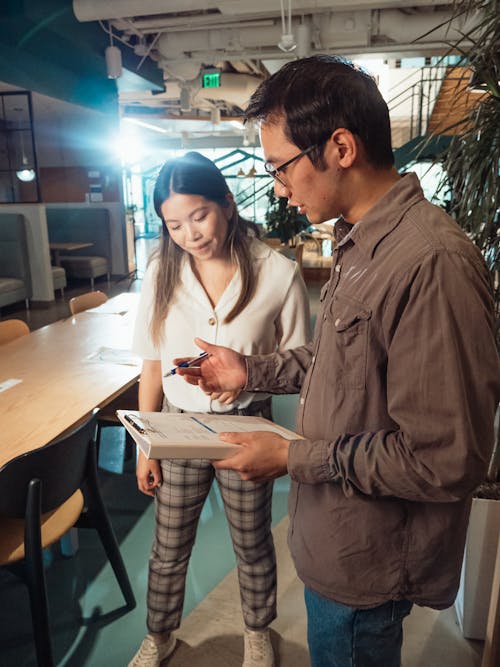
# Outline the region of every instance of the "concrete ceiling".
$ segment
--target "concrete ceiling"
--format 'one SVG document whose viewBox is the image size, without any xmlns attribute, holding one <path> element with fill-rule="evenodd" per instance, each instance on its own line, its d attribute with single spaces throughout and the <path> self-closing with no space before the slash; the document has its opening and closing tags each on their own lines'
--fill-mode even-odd
<svg viewBox="0 0 500 667">
<path fill-rule="evenodd" d="M 429 56 L 443 53 L 456 31 L 465 29 L 463 20 L 458 18 L 451 31 L 447 25 L 452 13 L 452 0 L 291 0 L 124 0 L 4 0 L 0 15 L 0 80 L 56 98 L 103 111 L 117 111 L 119 103 L 122 116 L 170 135 L 192 130 L 193 121 L 199 123 L 199 134 L 218 134 L 222 146 L 233 133 L 243 134 L 242 127 L 228 121 L 240 118 L 250 96 L 262 79 L 277 69 L 288 59 L 315 53 L 335 53 L 353 57 L 382 57 L 392 61 L 409 56 Z M 121 52 L 123 75 L 117 79 L 108 79 L 104 54 L 111 41 Z M 219 88 L 203 88 L 201 81 L 205 68 L 215 68 L 221 72 Z M 253 137 L 246 136 L 246 143 L 253 144 Z"/>
<path fill-rule="evenodd" d="M 336 53 L 353 57 L 376 55 L 393 59 L 418 55 L 430 56 L 444 52 L 444 41 L 454 37 L 447 24 L 451 16 L 453 0 L 280 0 L 169 0 L 73 0 L 74 13 L 79 21 L 86 23 L 99 22 L 103 29 L 113 34 L 122 52 L 132 51 L 143 58 L 142 62 L 153 61 L 162 72 L 165 92 L 124 91 L 121 98 L 127 113 L 154 113 L 178 116 L 190 114 L 207 116 L 215 107 L 225 116 L 241 115 L 251 94 L 262 79 L 288 59 L 316 53 Z M 203 88 L 200 82 L 204 70 L 212 66 L 221 71 L 220 88 Z M 463 29 L 463 21 L 457 21 L 456 30 Z"/>
</svg>

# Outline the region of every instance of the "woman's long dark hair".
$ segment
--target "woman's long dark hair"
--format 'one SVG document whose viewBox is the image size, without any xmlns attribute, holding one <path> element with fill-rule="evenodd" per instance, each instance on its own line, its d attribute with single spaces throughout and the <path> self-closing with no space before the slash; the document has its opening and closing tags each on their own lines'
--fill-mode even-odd
<svg viewBox="0 0 500 667">
<path fill-rule="evenodd" d="M 190 152 L 182 157 L 169 160 L 163 165 L 156 182 L 153 195 L 155 211 L 162 220 L 162 235 L 159 248 L 152 256 L 160 261 L 156 278 L 154 308 L 151 323 L 151 334 L 155 345 L 160 342 L 162 325 L 180 279 L 181 265 L 185 252 L 172 241 L 162 216 L 161 207 L 172 193 L 195 195 L 199 195 L 223 208 L 230 206 L 227 196 L 230 192 L 223 175 L 212 161 L 196 152 Z M 256 278 L 249 252 L 249 239 L 259 234 L 257 225 L 240 217 L 234 203 L 233 213 L 228 222 L 228 232 L 226 243 L 231 260 L 238 266 L 241 276 L 242 288 L 237 302 L 225 318 L 224 323 L 232 321 L 248 304 L 253 295 L 256 285 Z"/>
</svg>

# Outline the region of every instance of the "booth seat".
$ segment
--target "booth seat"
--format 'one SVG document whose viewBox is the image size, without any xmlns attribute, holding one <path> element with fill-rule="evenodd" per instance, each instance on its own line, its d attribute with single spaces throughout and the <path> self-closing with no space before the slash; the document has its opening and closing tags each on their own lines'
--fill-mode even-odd
<svg viewBox="0 0 500 667">
<path fill-rule="evenodd" d="M 64 289 L 67 284 L 66 273 L 65 269 L 61 266 L 51 266 L 52 278 L 54 291 L 58 289 L 61 291 L 61 296 L 64 296 Z"/>
<path fill-rule="evenodd" d="M 92 244 L 88 247 L 72 251 L 59 257 L 59 264 L 65 269 L 67 278 L 89 279 L 92 291 L 94 289 L 94 279 L 106 275 L 109 283 L 111 267 L 111 251 L 109 210 L 102 208 L 74 208 L 70 206 L 66 208 L 52 208 L 48 205 L 46 210 L 49 238 L 50 242 L 80 242 Z"/>
<path fill-rule="evenodd" d="M 109 284 L 110 278 L 109 263 L 107 257 L 95 256 L 61 256 L 60 261 L 61 267 L 63 267 L 69 277 L 77 278 L 90 279 L 91 290 L 94 290 L 94 279 L 103 275 L 106 275 Z"/>
<path fill-rule="evenodd" d="M 16 214 L 0 214 L 0 307 L 25 300 L 26 308 L 29 308 L 29 300 L 32 295 L 31 280 L 27 248 L 24 216 Z"/>
</svg>

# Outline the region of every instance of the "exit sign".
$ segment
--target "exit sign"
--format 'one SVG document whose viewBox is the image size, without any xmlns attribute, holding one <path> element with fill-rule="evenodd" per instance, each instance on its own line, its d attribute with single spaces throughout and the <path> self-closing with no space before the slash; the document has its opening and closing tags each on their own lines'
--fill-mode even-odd
<svg viewBox="0 0 500 667">
<path fill-rule="evenodd" d="M 205 70 L 202 75 L 202 88 L 217 88 L 221 86 L 220 79 L 221 74 L 219 70 Z"/>
</svg>

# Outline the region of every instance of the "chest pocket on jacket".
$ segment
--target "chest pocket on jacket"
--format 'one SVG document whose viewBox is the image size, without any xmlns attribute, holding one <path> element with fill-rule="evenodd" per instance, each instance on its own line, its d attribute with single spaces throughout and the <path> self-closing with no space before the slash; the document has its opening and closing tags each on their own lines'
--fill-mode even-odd
<svg viewBox="0 0 500 667">
<path fill-rule="evenodd" d="M 363 303 L 344 295 L 335 294 L 326 312 L 330 327 L 335 331 L 337 365 L 339 375 L 338 380 L 346 387 L 361 389 L 366 386 L 366 376 L 368 341 L 371 313 L 371 309 Z"/>
</svg>

